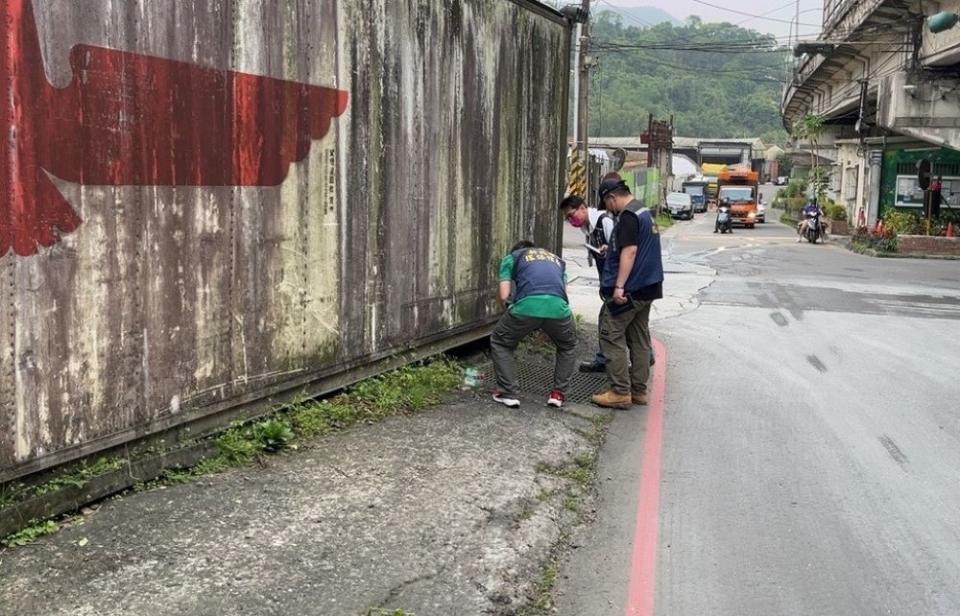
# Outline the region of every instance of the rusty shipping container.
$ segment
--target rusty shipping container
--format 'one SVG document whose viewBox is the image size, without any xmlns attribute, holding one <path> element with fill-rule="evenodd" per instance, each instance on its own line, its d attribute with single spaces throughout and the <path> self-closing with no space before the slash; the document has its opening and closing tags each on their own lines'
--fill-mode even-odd
<svg viewBox="0 0 960 616">
<path fill-rule="evenodd" d="M 484 334 L 495 316 L 496 265 L 500 256 L 520 237 L 556 247 L 560 228 L 554 205 L 563 184 L 570 41 L 569 26 L 556 12 L 530 0 L 4 0 L 0 9 L 2 114 L 6 142 L 0 174 L 0 482 L 175 427 L 228 414 L 229 409 L 293 391 L 318 391 L 398 352 L 423 352 Z"/>
</svg>

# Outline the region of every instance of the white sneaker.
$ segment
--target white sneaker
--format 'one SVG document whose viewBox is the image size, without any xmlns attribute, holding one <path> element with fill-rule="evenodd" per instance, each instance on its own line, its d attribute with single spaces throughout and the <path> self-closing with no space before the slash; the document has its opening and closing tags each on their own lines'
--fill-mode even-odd
<svg viewBox="0 0 960 616">
<path fill-rule="evenodd" d="M 556 408 L 562 408 L 565 400 L 564 394 L 558 390 L 553 390 L 550 394 L 547 401 L 547 405 Z"/>
<path fill-rule="evenodd" d="M 495 391 L 492 396 L 494 401 L 507 407 L 516 409 L 520 407 L 520 401 L 513 397 L 502 393 L 498 391 Z"/>
</svg>

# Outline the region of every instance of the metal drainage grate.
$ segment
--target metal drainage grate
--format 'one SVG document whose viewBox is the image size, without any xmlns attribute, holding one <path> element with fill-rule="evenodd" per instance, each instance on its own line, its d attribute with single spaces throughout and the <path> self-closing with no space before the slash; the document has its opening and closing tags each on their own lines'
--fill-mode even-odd
<svg viewBox="0 0 960 616">
<path fill-rule="evenodd" d="M 552 387 L 554 368 L 552 361 L 548 362 L 527 357 L 518 357 L 517 365 L 519 388 L 521 392 L 535 396 L 546 396 Z M 567 389 L 566 398 L 569 402 L 581 404 L 590 402 L 592 395 L 600 391 L 606 383 L 606 376 L 602 373 L 587 373 L 575 372 L 570 384 Z M 493 387 L 495 383 L 492 363 L 486 362 L 477 368 L 483 378 L 482 383 L 483 387 Z"/>
</svg>

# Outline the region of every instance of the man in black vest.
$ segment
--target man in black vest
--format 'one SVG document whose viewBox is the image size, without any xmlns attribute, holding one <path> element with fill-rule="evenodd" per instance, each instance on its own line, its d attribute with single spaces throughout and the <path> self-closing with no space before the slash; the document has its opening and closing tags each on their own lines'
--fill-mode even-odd
<svg viewBox="0 0 960 616">
<path fill-rule="evenodd" d="M 563 407 L 565 392 L 575 368 L 577 335 L 576 324 L 567 300 L 565 264 L 560 258 L 546 250 L 535 247 L 532 242 L 525 241 L 517 244 L 501 262 L 500 271 L 499 300 L 509 308 L 501 318 L 491 337 L 491 352 L 498 389 L 492 396 L 495 401 L 511 408 L 518 408 L 515 360 L 513 354 L 520 341 L 533 331 L 542 330 L 553 342 L 557 349 L 553 389 L 548 396 L 547 405 L 557 408 Z"/>
<path fill-rule="evenodd" d="M 610 389 L 593 396 L 593 402 L 600 406 L 612 408 L 627 408 L 632 404 L 644 405 L 648 403 L 647 390 L 652 354 L 649 317 L 653 301 L 663 297 L 662 284 L 664 280 L 659 229 L 650 211 L 635 200 L 624 182 L 611 179 L 602 181 L 598 191 L 608 210 L 617 215 L 617 222 L 609 248 L 601 285 L 604 307 L 600 338 L 602 351 L 607 358 L 607 372 L 611 385 Z"/>
</svg>

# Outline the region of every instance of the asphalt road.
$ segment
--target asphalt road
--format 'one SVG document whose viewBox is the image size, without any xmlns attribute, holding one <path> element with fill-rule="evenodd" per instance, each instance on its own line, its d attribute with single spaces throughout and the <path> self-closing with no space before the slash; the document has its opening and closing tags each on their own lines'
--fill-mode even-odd
<svg viewBox="0 0 960 616">
<path fill-rule="evenodd" d="M 667 373 L 659 477 L 659 509 L 645 512 L 639 493 L 650 410 L 618 413 L 601 455 L 599 504 L 595 523 L 573 542 L 578 546 L 559 573 L 558 608 L 562 615 L 758 616 L 894 614 L 903 616 L 960 614 L 960 262 L 876 259 L 855 255 L 837 246 L 797 244 L 792 230 L 774 222 L 727 236 L 713 235 L 711 218 L 702 215 L 692 222 L 681 222 L 664 235 L 668 299 L 679 308 L 659 316 L 653 334 L 665 343 Z M 656 568 L 637 559 L 633 538 L 652 523 L 656 527 Z M 627 601 L 632 583 L 652 574 L 646 601 Z"/>
</svg>

